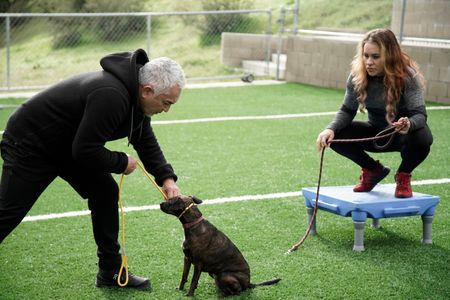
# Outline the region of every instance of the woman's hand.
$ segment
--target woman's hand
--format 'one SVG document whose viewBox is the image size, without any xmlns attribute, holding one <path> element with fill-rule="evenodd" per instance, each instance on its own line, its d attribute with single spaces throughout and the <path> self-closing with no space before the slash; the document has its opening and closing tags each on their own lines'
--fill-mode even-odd
<svg viewBox="0 0 450 300">
<path fill-rule="evenodd" d="M 319 134 L 317 139 L 316 142 L 317 147 L 318 151 L 320 151 L 324 148 L 329 146 L 329 142 L 334 139 L 334 131 L 330 129 L 325 129 Z"/>
<path fill-rule="evenodd" d="M 392 123 L 392 126 L 394 126 L 396 131 L 401 134 L 407 134 L 410 128 L 411 124 L 408 118 L 406 117 L 402 117 L 397 121 Z"/>
</svg>

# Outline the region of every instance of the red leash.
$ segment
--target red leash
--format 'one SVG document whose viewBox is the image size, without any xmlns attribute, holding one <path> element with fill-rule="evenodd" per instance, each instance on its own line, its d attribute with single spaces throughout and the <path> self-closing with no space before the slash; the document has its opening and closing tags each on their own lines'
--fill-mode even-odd
<svg viewBox="0 0 450 300">
<path fill-rule="evenodd" d="M 375 148 L 382 149 L 388 147 L 392 141 L 395 133 L 397 132 L 394 127 L 390 127 L 383 130 L 373 137 L 356 139 L 335 139 L 328 142 L 328 144 L 335 143 L 343 143 L 360 142 L 373 141 Z M 301 240 L 292 246 L 287 252 L 287 255 L 294 251 L 298 249 L 304 242 L 309 235 L 310 232 L 315 220 L 317 212 L 320 186 L 322 174 L 324 153 L 326 148 L 323 146 L 321 153 L 319 172 L 316 194 L 315 203 L 313 213 L 308 227 L 304 235 Z M 383 145 L 378 145 L 375 141 L 389 137 L 390 137 L 387 143 Z"/>
</svg>

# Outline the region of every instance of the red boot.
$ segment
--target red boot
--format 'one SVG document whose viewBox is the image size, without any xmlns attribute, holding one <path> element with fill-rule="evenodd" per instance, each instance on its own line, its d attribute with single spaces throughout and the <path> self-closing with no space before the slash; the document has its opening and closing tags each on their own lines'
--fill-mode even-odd
<svg viewBox="0 0 450 300">
<path fill-rule="evenodd" d="M 370 170 L 365 168 L 362 168 L 360 178 L 360 183 L 356 185 L 353 189 L 354 192 L 370 192 L 375 186 L 377 184 L 382 180 L 389 174 L 390 170 L 389 168 L 385 167 L 378 161 L 376 161 L 377 165 L 374 169 Z"/>
<path fill-rule="evenodd" d="M 396 183 L 395 196 L 397 198 L 407 198 L 412 197 L 411 178 L 412 175 L 409 173 L 401 172 L 397 172 L 395 176 Z"/>
</svg>

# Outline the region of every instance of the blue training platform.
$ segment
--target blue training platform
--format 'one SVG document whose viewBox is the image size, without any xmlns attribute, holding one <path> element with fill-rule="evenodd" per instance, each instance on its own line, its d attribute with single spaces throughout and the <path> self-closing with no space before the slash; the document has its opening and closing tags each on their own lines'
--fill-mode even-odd
<svg viewBox="0 0 450 300">
<path fill-rule="evenodd" d="M 377 185 L 371 192 L 365 193 L 357 193 L 353 192 L 353 186 L 321 187 L 319 192 L 318 209 L 324 210 L 339 215 L 346 217 L 352 216 L 355 228 L 355 243 L 353 249 L 356 251 L 364 251 L 363 236 L 364 224 L 367 218 L 372 218 L 374 227 L 378 227 L 378 219 L 385 218 L 421 215 L 423 222 L 423 243 L 431 244 L 431 223 L 435 212 L 435 208 L 439 201 L 439 197 L 420 193 L 413 193 L 413 197 L 409 198 L 395 198 L 394 193 L 395 185 Z M 302 188 L 302 191 L 310 220 L 312 216 L 313 209 L 315 205 L 316 192 L 317 188 Z M 310 234 L 316 234 L 315 222 Z"/>
</svg>

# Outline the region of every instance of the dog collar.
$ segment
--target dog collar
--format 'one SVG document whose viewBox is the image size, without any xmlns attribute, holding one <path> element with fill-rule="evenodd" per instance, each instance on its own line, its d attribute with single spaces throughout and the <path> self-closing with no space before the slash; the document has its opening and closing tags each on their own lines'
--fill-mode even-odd
<svg viewBox="0 0 450 300">
<path fill-rule="evenodd" d="M 186 229 L 188 229 L 198 224 L 204 220 L 204 219 L 202 216 L 200 217 L 196 220 L 192 222 L 183 224 L 183 227 Z"/>
</svg>

